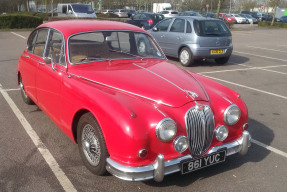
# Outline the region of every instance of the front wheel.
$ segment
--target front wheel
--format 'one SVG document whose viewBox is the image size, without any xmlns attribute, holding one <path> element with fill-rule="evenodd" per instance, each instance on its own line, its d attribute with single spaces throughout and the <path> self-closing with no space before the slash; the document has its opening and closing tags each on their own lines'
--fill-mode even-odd
<svg viewBox="0 0 287 192">
<path fill-rule="evenodd" d="M 182 48 L 179 55 L 179 59 L 181 64 L 186 67 L 191 66 L 193 63 L 194 62 L 192 56 L 192 52 L 186 47 L 184 48 Z"/>
<path fill-rule="evenodd" d="M 229 55 L 228 57 L 226 57 L 215 59 L 215 62 L 218 64 L 226 64 L 228 61 L 230 57 Z"/>
<path fill-rule="evenodd" d="M 90 113 L 86 113 L 80 118 L 77 129 L 77 139 L 79 151 L 82 159 L 85 165 L 93 174 L 98 175 L 102 175 L 106 174 L 106 160 L 109 156 L 104 138 L 101 129 L 96 120 L 94 116 Z"/>
</svg>

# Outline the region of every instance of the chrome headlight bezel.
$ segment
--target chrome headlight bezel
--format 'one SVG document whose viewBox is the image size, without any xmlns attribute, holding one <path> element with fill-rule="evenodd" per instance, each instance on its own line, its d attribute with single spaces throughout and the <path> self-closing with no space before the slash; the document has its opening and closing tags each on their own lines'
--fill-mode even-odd
<svg viewBox="0 0 287 192">
<path fill-rule="evenodd" d="M 228 106 L 224 112 L 223 119 L 225 124 L 229 125 L 233 125 L 237 123 L 239 120 L 241 116 L 241 111 L 239 107 L 235 104 L 231 104 L 233 105 Z M 235 114 L 231 114 L 233 113 L 235 112 Z"/>
<path fill-rule="evenodd" d="M 188 141 L 187 137 L 183 136 L 178 136 L 178 137 L 174 139 L 173 144 L 173 146 L 176 152 L 177 151 L 179 153 L 183 153 L 188 147 Z"/>
<path fill-rule="evenodd" d="M 156 129 L 156 135 L 159 140 L 165 142 L 167 142 L 173 139 L 175 136 L 177 132 L 177 127 L 175 122 L 170 118 L 164 118 L 157 124 Z"/>
</svg>

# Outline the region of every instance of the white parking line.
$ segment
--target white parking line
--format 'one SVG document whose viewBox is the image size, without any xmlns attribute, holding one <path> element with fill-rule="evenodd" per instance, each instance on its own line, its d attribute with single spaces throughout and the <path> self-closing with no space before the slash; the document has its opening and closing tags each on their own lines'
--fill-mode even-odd
<svg viewBox="0 0 287 192">
<path fill-rule="evenodd" d="M 278 65 L 274 66 L 258 67 L 252 67 L 245 65 L 245 66 L 249 68 L 247 68 L 241 69 L 243 68 L 239 69 L 223 70 L 217 71 L 205 72 L 201 72 L 197 74 L 208 74 L 219 73 L 226 72 L 241 71 L 253 70 L 255 69 L 264 70 L 272 72 L 274 72 L 282 74 L 287 74 L 285 73 L 271 70 L 267 70 L 267 68 L 285 67 L 287 67 L 287 65 Z"/>
<path fill-rule="evenodd" d="M 21 35 L 14 32 L 11 32 L 11 33 L 24 39 L 28 39 L 27 38 Z"/>
<path fill-rule="evenodd" d="M 0 86 L 0 91 L 6 101 L 18 119 L 29 136 L 47 163 L 58 180 L 65 191 L 69 192 L 72 191 L 77 191 L 71 182 L 67 177 L 63 171 L 62 171 L 57 162 L 50 152 L 41 140 L 37 134 L 29 123 L 24 116 L 10 97 L 7 92 L 3 89 L 1 83 Z"/>
<path fill-rule="evenodd" d="M 277 71 L 266 69 L 261 69 L 259 70 L 263 70 L 271 72 L 280 74 L 287 75 L 287 73 Z"/>
<path fill-rule="evenodd" d="M 232 51 L 236 53 L 250 55 L 260 57 L 269 59 L 282 61 L 287 62 L 287 60 L 286 59 L 282 59 L 270 57 L 259 55 L 254 54 L 250 53 L 236 51 Z"/>
<path fill-rule="evenodd" d="M 248 89 L 259 92 L 270 95 L 275 96 L 280 98 L 285 99 L 287 100 L 287 97 L 285 96 L 284 96 L 277 94 L 261 90 L 254 88 L 239 84 L 224 80 L 209 76 L 205 75 L 204 76 L 209 78 L 212 79 L 226 83 L 234 85 Z"/>
<path fill-rule="evenodd" d="M 284 152 L 272 147 L 258 141 L 253 139 L 251 139 L 251 142 L 256 144 L 262 147 L 275 153 L 287 158 L 287 153 Z"/>
<path fill-rule="evenodd" d="M 272 51 L 280 52 L 287 53 L 287 51 L 284 51 L 276 49 L 272 49 L 259 47 L 253 46 L 247 46 L 247 47 L 259 49 L 265 50 Z"/>
</svg>

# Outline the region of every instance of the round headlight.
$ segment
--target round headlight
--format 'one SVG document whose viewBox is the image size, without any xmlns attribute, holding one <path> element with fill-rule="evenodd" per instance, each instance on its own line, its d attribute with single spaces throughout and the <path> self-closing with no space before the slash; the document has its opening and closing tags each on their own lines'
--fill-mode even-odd
<svg viewBox="0 0 287 192">
<path fill-rule="evenodd" d="M 228 134 L 228 128 L 222 125 L 218 127 L 217 127 L 215 131 L 216 138 L 220 141 L 223 141 L 227 138 Z"/>
<path fill-rule="evenodd" d="M 184 136 L 180 136 L 176 138 L 173 142 L 174 149 L 179 153 L 181 153 L 185 151 L 188 147 L 188 141 L 186 137 Z"/>
<path fill-rule="evenodd" d="M 175 123 L 172 119 L 168 118 L 164 118 L 166 119 L 161 120 L 158 124 L 156 128 L 156 135 L 161 141 L 166 142 L 167 142 L 174 138 L 175 134 L 176 136 L 177 128 Z"/>
<path fill-rule="evenodd" d="M 226 124 L 228 125 L 232 125 L 236 124 L 239 120 L 241 115 L 241 111 L 237 105 L 233 104 L 228 107 L 227 108 L 224 113 L 223 119 Z"/>
</svg>

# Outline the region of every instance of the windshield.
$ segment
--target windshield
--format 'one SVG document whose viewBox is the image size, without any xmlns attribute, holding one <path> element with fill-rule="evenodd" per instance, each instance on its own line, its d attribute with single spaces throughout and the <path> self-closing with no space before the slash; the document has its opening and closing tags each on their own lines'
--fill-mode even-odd
<svg viewBox="0 0 287 192">
<path fill-rule="evenodd" d="M 231 17 L 231 15 L 229 14 L 225 14 L 225 17 Z"/>
<path fill-rule="evenodd" d="M 240 15 L 236 14 L 234 14 L 234 17 L 240 17 Z"/>
<path fill-rule="evenodd" d="M 79 13 L 92 13 L 94 12 L 91 6 L 86 4 L 72 4 L 72 9 L 73 7 L 74 12 Z"/>
<path fill-rule="evenodd" d="M 197 35 L 202 36 L 231 36 L 231 34 L 229 30 L 224 22 L 220 20 L 195 20 L 194 23 L 194 28 Z"/>
<path fill-rule="evenodd" d="M 90 32 L 78 34 L 71 37 L 68 42 L 69 56 L 70 63 L 78 64 L 81 63 L 94 62 L 108 60 L 137 59 L 150 58 L 157 58 L 164 59 L 165 57 L 158 47 L 155 43 L 150 36 L 144 33 L 129 31 L 97 31 L 95 32 Z"/>
</svg>

